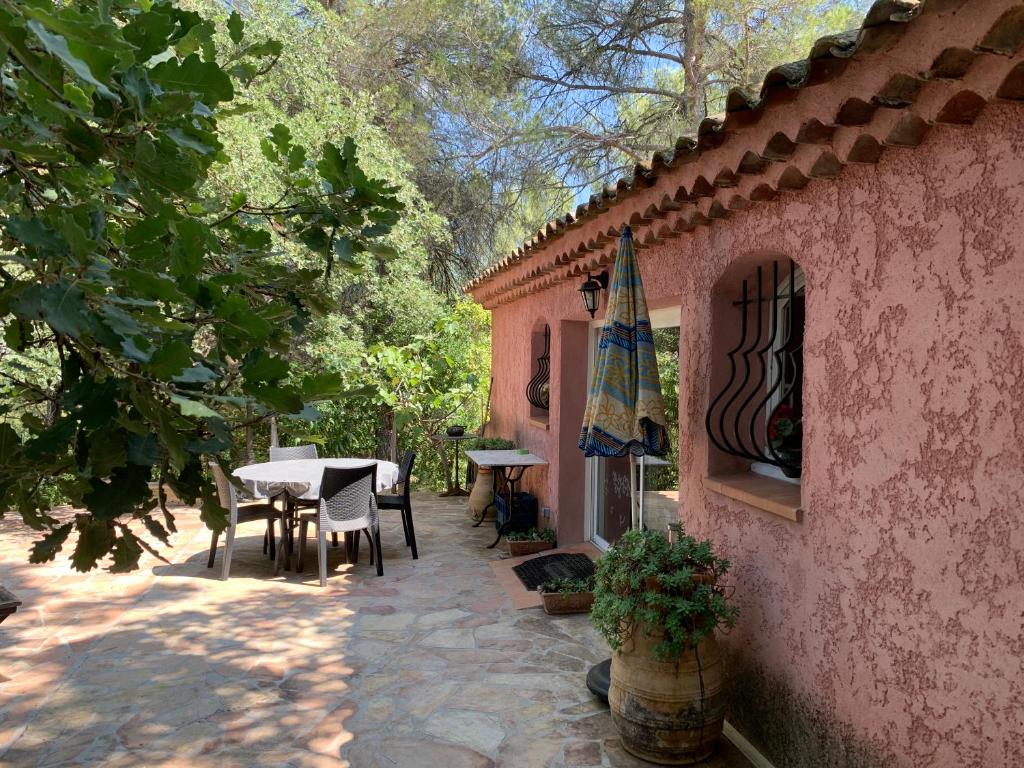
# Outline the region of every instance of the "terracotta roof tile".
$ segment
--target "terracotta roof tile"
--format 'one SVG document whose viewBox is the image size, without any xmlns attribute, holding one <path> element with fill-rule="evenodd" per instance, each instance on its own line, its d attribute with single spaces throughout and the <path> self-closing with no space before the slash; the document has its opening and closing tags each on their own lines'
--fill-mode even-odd
<svg viewBox="0 0 1024 768">
<path fill-rule="evenodd" d="M 876 163 L 886 146 L 910 147 L 921 143 L 932 122 L 963 124 L 972 122 L 990 98 L 1024 100 L 1024 64 L 1006 61 L 998 72 L 998 89 L 972 88 L 968 82 L 978 56 L 1013 56 L 1024 44 L 1024 7 L 1018 5 L 1003 12 L 976 44 L 944 47 L 922 71 L 895 71 L 869 95 L 853 94 L 838 100 L 835 114 L 806 116 L 797 128 L 785 110 L 772 112 L 780 127 L 763 146 L 739 146 L 724 150 L 720 167 L 707 178 L 707 164 L 692 179 L 675 170 L 698 160 L 745 133 L 767 107 L 782 103 L 794 92 L 839 77 L 855 55 L 883 51 L 892 56 L 910 21 L 921 15 L 957 10 L 966 0 L 879 0 L 872 5 L 859 29 L 818 39 L 804 60 L 773 68 L 765 77 L 757 97 L 736 88 L 728 94 L 725 113 L 702 120 L 695 136 L 680 136 L 674 146 L 656 153 L 649 164 L 637 164 L 632 176 L 607 185 L 568 215 L 548 223 L 512 255 L 485 270 L 465 287 L 484 303 L 510 300 L 541 285 L 545 287 L 611 261 L 621 223 L 613 221 L 597 236 L 584 243 L 567 242 L 561 253 L 552 252 L 567 232 L 625 203 L 635 192 L 659 183 L 664 173 L 676 173 L 683 183 L 661 197 L 661 203 L 633 213 L 632 220 L 648 226 L 639 242 L 652 245 L 777 196 L 782 190 L 803 188 L 813 178 L 831 178 L 839 175 L 843 163 Z M 534 257 L 533 251 L 542 245 L 550 260 L 516 276 L 511 285 L 494 283 L 500 274 Z"/>
</svg>

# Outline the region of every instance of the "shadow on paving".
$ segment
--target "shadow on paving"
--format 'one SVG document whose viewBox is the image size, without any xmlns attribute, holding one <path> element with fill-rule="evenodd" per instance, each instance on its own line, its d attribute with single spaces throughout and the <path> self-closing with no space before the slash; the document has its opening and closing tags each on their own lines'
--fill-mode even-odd
<svg viewBox="0 0 1024 768">
<path fill-rule="evenodd" d="M 0 764 L 23 766 L 355 766 L 359 768 L 494 766 L 645 766 L 623 752 L 605 708 L 584 689 L 585 671 L 608 652 L 584 616 L 548 617 L 537 610 L 515 611 L 491 573 L 490 532 L 469 527 L 461 501 L 416 497 L 419 561 L 410 559 L 397 518 L 384 520 L 384 577 L 377 578 L 364 549 L 357 566 L 343 565 L 341 548 L 329 550 L 331 569 L 327 588 L 318 587 L 311 547 L 306 573 L 272 577 L 272 563 L 263 556 L 260 525 L 241 529 L 230 581 L 219 581 L 220 553 L 214 570 L 205 568 L 210 535 L 185 510 L 166 565 L 151 561 L 135 575 L 75 574 L 64 561 L 40 566 L 11 563 L 25 543 L 0 542 L 0 581 L 19 584 L 33 595 L 32 605 L 0 627 Z M 740 766 L 725 754 L 713 767 Z"/>
</svg>

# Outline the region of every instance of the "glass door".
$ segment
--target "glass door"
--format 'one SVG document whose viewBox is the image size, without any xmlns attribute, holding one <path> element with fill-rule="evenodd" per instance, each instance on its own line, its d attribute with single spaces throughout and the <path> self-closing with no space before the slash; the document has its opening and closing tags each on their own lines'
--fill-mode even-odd
<svg viewBox="0 0 1024 768">
<path fill-rule="evenodd" d="M 671 450 L 665 458 L 648 457 L 646 461 L 644 506 L 645 528 L 665 531 L 669 522 L 678 520 L 678 453 L 679 319 L 680 309 L 676 307 L 650 313 L 655 331 L 655 343 L 666 410 Z M 587 460 L 586 512 L 588 538 L 604 550 L 630 528 L 634 519 L 639 489 L 638 463 L 628 457 L 592 457 Z M 601 326 L 598 322 L 592 328 L 590 350 L 590 376 L 593 377 Z"/>
</svg>

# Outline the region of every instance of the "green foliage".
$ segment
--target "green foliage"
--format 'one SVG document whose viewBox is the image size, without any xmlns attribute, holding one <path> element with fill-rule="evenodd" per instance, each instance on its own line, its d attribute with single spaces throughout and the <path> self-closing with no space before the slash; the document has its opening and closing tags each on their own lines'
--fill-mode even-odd
<svg viewBox="0 0 1024 768">
<path fill-rule="evenodd" d="M 556 533 L 554 529 L 550 528 L 532 528 L 526 531 L 509 531 L 505 536 L 506 540 L 514 542 L 521 541 L 542 541 L 555 543 L 556 539 Z"/>
<path fill-rule="evenodd" d="M 442 431 L 448 417 L 475 426 L 480 420 L 489 380 L 489 317 L 478 305 L 439 294 L 429 278 L 433 250 L 450 247 L 450 228 L 417 186 L 418 170 L 410 161 L 403 125 L 414 118 L 393 102 L 394 92 L 377 82 L 373 94 L 364 91 L 367 67 L 381 66 L 382 62 L 361 60 L 363 39 L 353 39 L 353 15 L 380 11 L 351 5 L 343 17 L 318 5 L 304 7 L 301 14 L 275 0 L 255 0 L 244 7 L 245 32 L 272 35 L 284 43 L 275 68 L 239 91 L 249 110 L 222 119 L 220 136 L 230 160 L 211 174 L 208 187 L 222 194 L 243 193 L 250 199 L 273 198 L 281 192 L 277 177 L 256 160 L 267 143 L 261 141 L 277 122 L 287 124 L 295 141 L 309 143 L 315 139 L 354 136 L 361 167 L 391 184 L 405 207 L 402 217 L 380 241 L 388 257 L 385 263 L 352 253 L 353 270 L 334 273 L 324 290 L 330 300 L 322 316 L 311 319 L 292 355 L 293 370 L 313 377 L 339 375 L 346 389 L 360 394 L 354 400 L 318 403 L 314 422 L 281 421 L 282 441 L 316 442 L 324 455 L 378 456 L 393 459 L 409 446 L 418 449 L 416 480 L 432 487 L 444 486 L 440 457 L 429 435 Z M 190 5 L 216 17 L 228 18 L 222 4 L 211 0 L 191 0 Z M 288 258 L 305 265 L 311 257 L 303 243 L 284 243 Z M 421 24 L 421 18 L 394 18 L 393 33 L 400 36 L 402 23 Z M 257 437 L 257 447 L 263 451 L 265 435 Z M 343 246 L 339 260 L 349 255 Z"/>
<path fill-rule="evenodd" d="M 679 457 L 679 442 L 677 438 L 679 426 L 679 385 L 680 381 L 679 360 L 679 327 L 654 329 L 654 335 L 659 377 L 662 390 L 666 419 L 670 435 L 668 455 L 662 457 L 668 462 L 667 466 L 654 468 L 648 467 L 646 477 L 646 487 L 647 491 L 678 490 Z"/>
<path fill-rule="evenodd" d="M 199 501 L 204 521 L 215 530 L 225 527 L 224 513 L 202 471 L 202 455 L 221 452 L 232 444 L 231 423 L 250 404 L 262 412 L 299 413 L 307 399 L 342 395 L 342 378 L 297 371 L 284 355 L 317 308 L 326 304 L 322 280 L 335 262 L 353 267 L 363 254 L 390 255 L 385 238 L 403 210 L 395 188 L 364 173 L 351 138 L 325 144 L 318 160 L 280 123 L 270 126 L 260 146 L 276 194 L 264 196 L 210 189 L 207 183 L 227 159 L 218 121 L 239 108 L 231 103 L 283 52 L 279 43 L 262 37 L 249 44 L 244 21 L 234 13 L 226 23 L 226 35 L 201 15 L 165 1 L 141 4 L 125 0 L 54 5 L 46 0 L 0 4 L 2 71 L 0 134 L 0 321 L 3 325 L 0 366 L 5 396 L 0 413 L 0 511 L 17 510 L 27 525 L 45 534 L 31 556 L 36 561 L 53 558 L 73 527 L 78 533 L 72 564 L 83 571 L 110 555 L 115 570 L 132 569 L 149 543 L 137 535 L 141 528 L 164 543 L 175 522 L 164 506 L 158 518 L 149 481 L 156 479 L 188 503 Z M 54 482 L 62 496 L 84 511 L 62 526 L 48 512 Z M 300 244 L 307 257 L 300 265 L 289 261 L 277 243 Z"/>
<path fill-rule="evenodd" d="M 729 570 L 729 562 L 714 556 L 710 541 L 700 541 L 684 534 L 672 545 L 659 532 L 639 530 L 625 532 L 597 563 L 594 605 L 591 614 L 591 621 L 613 649 L 618 650 L 633 632 L 642 631 L 661 639 L 654 652 L 662 660 L 676 659 L 719 626 L 733 626 L 739 610 L 726 602 L 719 580 Z"/>
<path fill-rule="evenodd" d="M 543 593 L 556 593 L 564 595 L 575 594 L 593 591 L 595 584 L 595 577 L 592 576 L 584 578 L 560 577 L 544 583 L 538 586 L 537 591 Z"/>
<path fill-rule="evenodd" d="M 466 450 L 511 450 L 516 447 L 513 441 L 501 438 L 492 438 L 480 437 L 466 443 Z"/>
</svg>

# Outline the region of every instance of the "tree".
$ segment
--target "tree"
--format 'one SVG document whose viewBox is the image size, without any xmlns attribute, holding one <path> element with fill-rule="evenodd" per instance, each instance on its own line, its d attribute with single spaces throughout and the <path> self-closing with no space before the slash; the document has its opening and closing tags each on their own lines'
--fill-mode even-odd
<svg viewBox="0 0 1024 768">
<path fill-rule="evenodd" d="M 186 502 L 201 501 L 203 520 L 216 531 L 226 522 L 201 463 L 232 443 L 231 427 L 249 404 L 267 412 L 298 413 L 307 401 L 340 394 L 342 382 L 337 374 L 295 375 L 286 356 L 293 337 L 325 303 L 319 286 L 333 269 L 362 266 L 366 252 L 388 257 L 394 250 L 383 242 L 403 208 L 392 186 L 366 177 L 351 139 L 325 145 L 315 157 L 279 123 L 259 143 L 279 191 L 271 198 L 218 194 L 204 182 L 226 157 L 218 120 L 244 110 L 235 93 L 267 72 L 283 49 L 272 39 L 246 40 L 243 18 L 232 12 L 220 45 L 212 21 L 164 0 L 145 6 L 125 0 L 54 5 L 46 0 L 0 0 L 0 50 L 3 54 L 0 133 L 0 320 L 3 326 L 0 371 L 6 396 L 0 409 L 0 514 L 13 509 L 43 537 L 33 546 L 32 561 L 53 559 L 73 530 L 78 530 L 72 565 L 86 571 L 109 554 L 114 570 L 134 569 L 143 550 L 155 551 L 141 532 L 165 543 L 175 523 L 165 504 L 165 485 Z M 52 481 L 79 511 L 71 523 L 50 516 L 44 486 Z M 280 245 L 297 242 L 314 258 L 297 264 Z"/>
<path fill-rule="evenodd" d="M 757 94 L 761 79 L 772 66 L 803 58 L 817 36 L 856 26 L 859 13 L 869 5 L 866 0 L 562 0 L 541 3 L 533 22 L 525 27 L 524 59 L 512 62 L 514 76 L 521 79 L 524 96 L 533 107 L 534 122 L 510 126 L 494 139 L 493 152 L 519 140 L 547 148 L 549 167 L 569 186 L 579 190 L 628 172 L 635 163 L 648 161 L 653 152 L 672 146 L 678 136 L 693 132 L 703 118 L 722 110 L 727 92 L 735 86 Z"/>
</svg>

